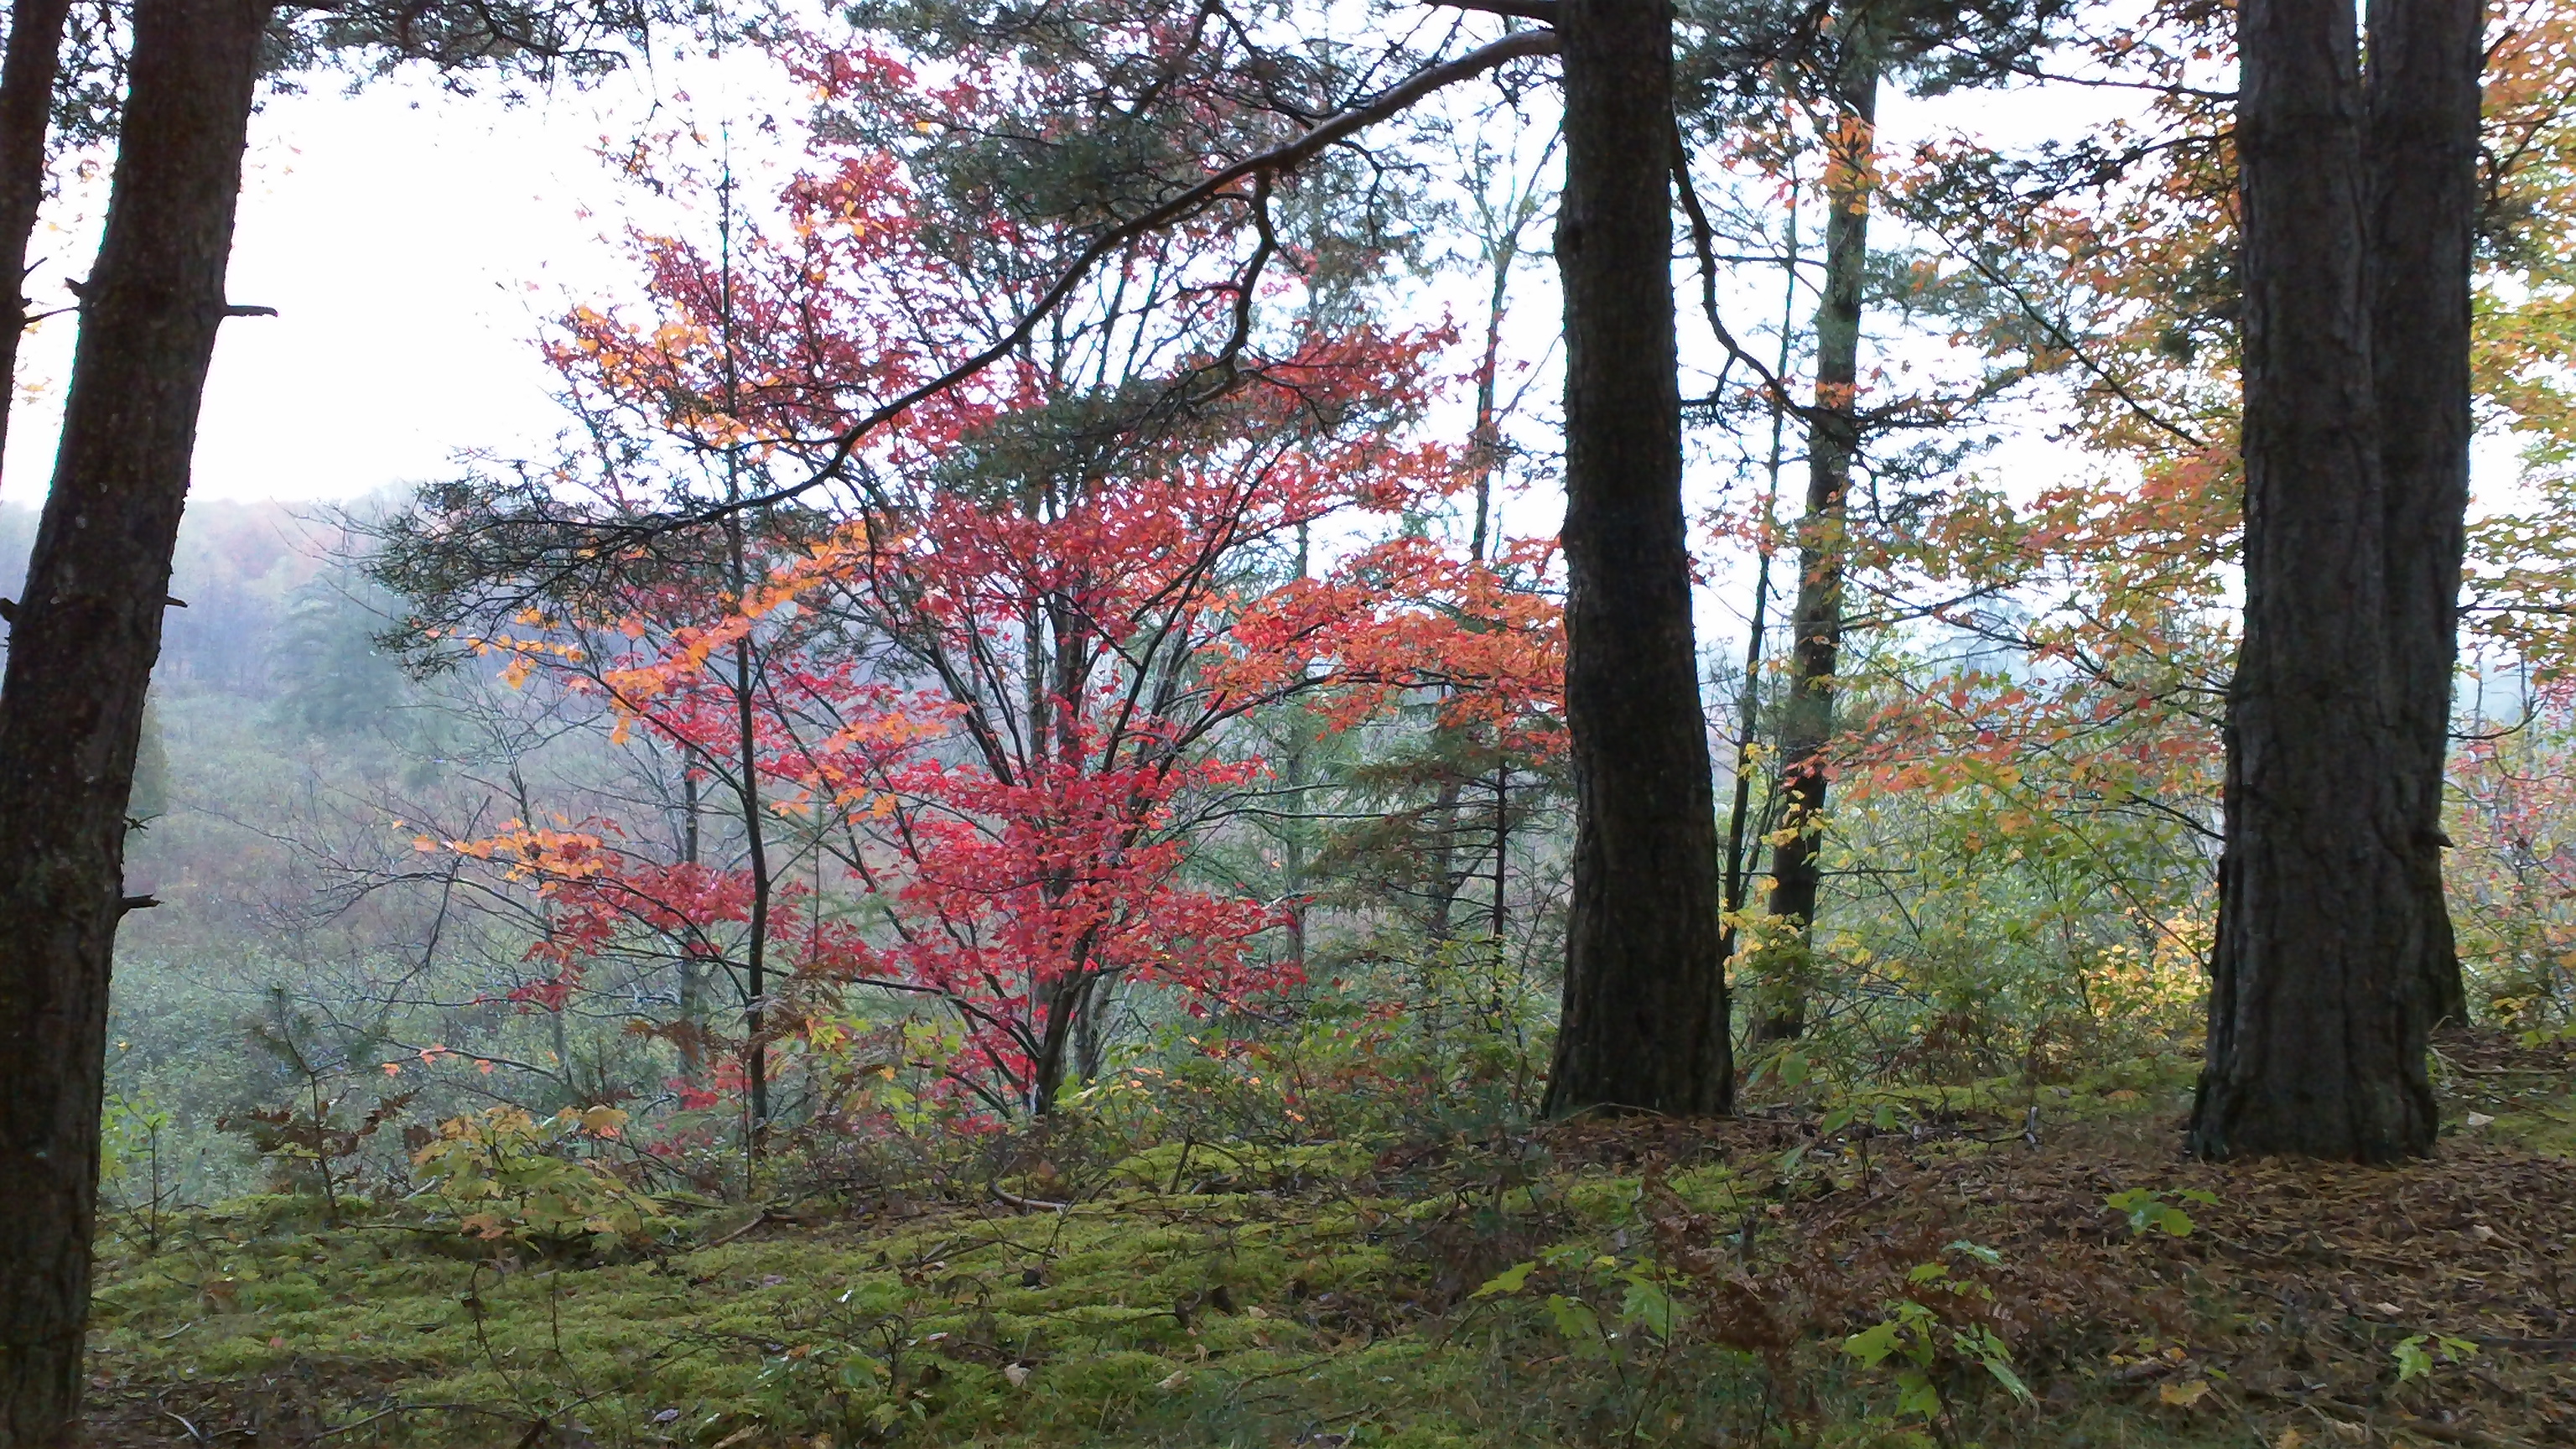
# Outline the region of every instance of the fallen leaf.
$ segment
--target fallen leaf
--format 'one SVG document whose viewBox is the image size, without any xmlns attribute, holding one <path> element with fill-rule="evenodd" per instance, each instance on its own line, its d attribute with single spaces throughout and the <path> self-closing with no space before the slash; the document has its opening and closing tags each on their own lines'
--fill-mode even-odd
<svg viewBox="0 0 2576 1449">
<path fill-rule="evenodd" d="M 2194 1380 L 2186 1383 L 2162 1385 L 2159 1390 L 2159 1398 L 2163 1403 L 2179 1407 L 2188 1407 L 2195 1404 L 2209 1392 L 2209 1383 L 2204 1380 Z"/>
<path fill-rule="evenodd" d="M 1004 1366 L 1003 1373 L 1008 1382 L 1015 1388 L 1024 1386 L 1029 1379 L 1031 1371 L 1027 1366 L 1015 1362 Z"/>
<path fill-rule="evenodd" d="M 2306 1438 L 2296 1426 L 2285 1427 L 2271 1449 L 2298 1449 L 2306 1442 Z"/>
<path fill-rule="evenodd" d="M 1157 1388 L 1166 1392 L 1177 1391 L 1186 1381 L 1189 1370 L 1183 1369 L 1177 1371 L 1158 1383 Z"/>
<path fill-rule="evenodd" d="M 2466 1115 L 2465 1124 L 2470 1129 L 2483 1128 L 2493 1123 L 2496 1119 L 2493 1115 L 2471 1112 Z"/>
</svg>

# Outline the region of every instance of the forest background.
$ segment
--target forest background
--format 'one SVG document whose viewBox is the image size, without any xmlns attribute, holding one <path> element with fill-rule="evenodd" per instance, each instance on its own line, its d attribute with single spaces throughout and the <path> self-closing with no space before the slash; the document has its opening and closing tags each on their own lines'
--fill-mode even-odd
<svg viewBox="0 0 2576 1449">
<path fill-rule="evenodd" d="M 1690 476 L 1707 710 L 1728 821 L 1729 937 L 1756 1044 L 1800 1038 L 1874 1078 L 1927 1060 L 1976 1077 L 2164 1049 L 2189 1031 L 2210 912 L 2216 710 L 2229 646 L 2230 428 L 2218 16 L 2085 16 L 1999 60 L 1920 59 L 1861 182 L 1836 175 L 1856 107 L 1773 65 L 1771 87 L 1701 102 L 1705 231 L 1676 258 L 1705 315 L 1683 347 L 1698 381 Z M 693 729 L 601 684 L 603 670 L 668 667 L 697 623 L 551 617 L 545 643 L 473 608 L 520 585 L 397 557 L 389 593 L 381 534 L 426 549 L 393 493 L 351 510 L 200 508 L 177 579 L 144 818 L 130 882 L 170 903 L 127 924 L 118 1030 L 138 1111 L 173 1102 L 188 1169 L 238 1187 L 250 1163 L 216 1133 L 281 1065 L 201 1048 L 208 1019 L 311 1031 L 338 1073 L 399 1072 L 517 1101 L 701 1100 L 670 1071 L 679 1047 L 630 1028 L 718 1032 L 715 976 L 740 1011 L 751 921 L 656 922 L 631 898 L 578 947 L 625 961 L 614 1004 L 543 983 L 579 977 L 562 919 L 582 887 L 531 833 L 634 835 L 615 869 L 748 871 L 742 811 L 710 804 L 724 765 Z M 1513 107 L 1442 95 L 1395 149 L 1381 194 L 1311 185 L 1314 237 L 1290 244 L 1258 326 L 1292 328 L 1298 306 L 1420 336 L 1379 435 L 1410 440 L 1360 492 L 1272 499 L 1222 589 L 1360 577 L 1401 608 L 1299 624 L 1313 678 L 1223 707 L 1192 767 L 1238 770 L 1168 842 L 1180 899 L 1251 909 L 1230 952 L 1294 996 L 1329 982 L 1363 1014 L 1438 1000 L 1475 961 L 1518 1055 L 1546 1028 L 1567 822 L 1551 719 L 1553 290 L 1544 263 L 1554 163 L 1547 98 L 1516 91 Z M 2479 545 L 2458 758 L 2453 896 L 2481 1012 L 2514 1030 L 2549 1030 L 2570 1012 L 2557 810 L 2565 710 L 2553 685 L 2561 459 L 2558 19 L 2541 9 L 2496 19 L 2486 263 Z M 535 347 L 574 410 L 565 443 L 631 451 L 581 480 L 521 437 L 462 457 L 465 493 L 538 466 L 614 505 L 742 451 L 673 407 L 671 387 L 717 388 L 684 354 L 730 322 L 688 288 L 740 266 L 746 334 L 796 304 L 764 225 L 805 238 L 810 286 L 871 327 L 848 277 L 925 258 L 813 251 L 812 168 L 871 154 L 830 108 L 797 118 L 788 74 L 834 75 L 809 39 L 688 60 L 644 98 L 668 123 L 600 161 L 633 220 L 583 267 L 636 281 L 586 298 Z M 1853 507 L 1816 508 L 1814 373 L 1850 349 Z M 1846 646 L 1828 742 L 1794 702 L 1809 692 L 1787 634 L 1831 592 Z M 1131 993 L 1126 1051 L 1184 1028 L 1237 989 L 1205 980 L 1179 994 Z M 826 808 L 767 874 L 804 872 L 845 920 L 898 892 L 825 879 Z M 1765 908 L 1781 850 L 1826 862 L 1812 942 Z M 421 622 L 442 607 L 483 665 L 420 678 Z M 1829 277 L 1824 214 L 1875 206 L 1876 248 Z M 1799 759 L 1826 759 L 1847 804 L 1797 832 Z M 1425 660 L 1500 628 L 1522 652 L 1455 672 Z M 1858 285 L 1858 331 L 1819 343 L 1820 288 Z M 613 664 L 573 636 L 603 627 L 648 647 Z M 925 983 L 918 964 L 851 1020 L 855 1031 Z M 958 125 L 958 94 L 929 90 L 915 126 Z M 790 955 L 775 970 L 848 979 L 852 965 Z M 814 790 L 813 760 L 772 766 L 789 797 Z M 2011 79 L 1998 113 L 1974 65 Z"/>
<path fill-rule="evenodd" d="M 1014 127 L 1156 55 L 1188 12 L 1094 15 L 1081 41 L 905 10 L 855 40 L 776 39 L 777 105 L 710 123 L 680 109 L 605 157 L 638 199 L 630 287 L 576 300 L 537 342 L 568 408 L 561 448 L 471 452 L 441 481 L 338 508 L 193 507 L 140 772 L 127 886 L 160 902 L 122 928 L 110 1059 L 112 1192 L 150 1215 L 266 1186 L 410 1201 L 543 1120 L 630 1190 L 744 1200 L 930 1142 L 970 1155 L 1054 1112 L 1290 1147 L 1526 1123 L 1537 1112 L 1558 985 L 1568 845 L 1546 261 L 1555 162 L 1548 102 L 1505 69 L 1504 105 L 1449 96 L 1372 147 L 1119 256 L 993 374 L 922 404 L 818 494 L 769 491 L 839 425 L 1003 324 L 1059 274 L 1048 187 Z M 1932 1090 L 2169 1092 L 2189 1074 L 2202 1012 L 2236 535 L 2224 13 L 2181 6 L 2140 15 L 2050 14 L 2029 33 L 1888 36 L 1860 74 L 1685 50 L 1688 226 L 1679 237 L 1703 660 L 1745 1078 L 1758 1095 L 1873 1094 L 1892 1133 Z M 2476 1026 L 2537 1047 L 2576 1022 L 2567 656 L 2568 18 L 2537 4 L 2493 17 L 2479 333 L 2484 459 L 2448 827 L 2451 898 Z M 2072 106 L 2085 128 L 2043 140 L 1940 128 L 1869 150 L 1882 87 L 1957 99 L 1991 85 L 2144 99 Z M 1222 125 L 1275 125 L 1277 96 L 1208 85 Z M 1350 88 L 1367 68 L 1317 34 L 1303 83 Z M 1791 647 L 1826 610 L 1840 655 Z"/>
</svg>

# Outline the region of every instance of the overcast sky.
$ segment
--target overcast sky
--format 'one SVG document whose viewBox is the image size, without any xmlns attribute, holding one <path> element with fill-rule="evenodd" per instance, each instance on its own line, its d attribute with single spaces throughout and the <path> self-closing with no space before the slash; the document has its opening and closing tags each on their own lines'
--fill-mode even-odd
<svg viewBox="0 0 2576 1449">
<path fill-rule="evenodd" d="M 531 338 L 571 300 L 617 294 L 630 275 L 609 239 L 637 194 L 596 157 L 600 143 L 690 115 L 712 129 L 712 118 L 789 100 L 765 58 L 741 54 L 729 65 L 632 71 L 597 90 L 506 108 L 491 98 L 451 98 L 421 78 L 376 84 L 353 97 L 332 84 L 268 101 L 256 120 L 230 281 L 233 300 L 276 307 L 279 317 L 228 321 L 215 359 L 196 458 L 195 496 L 230 499 L 347 497 L 450 473 L 457 448 L 538 449 L 561 424 Z M 21 355 L 20 400 L 0 481 L 0 501 L 32 506 L 42 499 L 73 336 L 68 314 L 41 326 Z M 30 293 L 43 307 L 67 303 L 62 281 L 87 270 L 104 193 L 103 181 L 69 190 L 37 237 Z M 1514 320 L 1538 353 L 1554 314 L 1554 297 L 1533 295 Z M 1986 96 L 1982 120 L 2009 125 L 2024 108 Z M 1534 275 L 1532 293 L 1552 292 L 1550 277 Z"/>
<path fill-rule="evenodd" d="M 276 307 L 281 315 L 226 323 L 203 416 L 193 492 L 203 498 L 308 500 L 349 497 L 450 474 L 458 448 L 538 451 L 562 424 L 531 338 L 569 302 L 627 292 L 632 275 L 611 238 L 639 195 L 597 158 L 598 146 L 691 117 L 711 132 L 718 118 L 798 103 L 764 57 L 742 53 L 727 64 L 631 71 L 598 89 L 508 108 L 491 98 L 451 98 L 423 79 L 379 83 L 353 97 L 327 81 L 309 93 L 271 99 L 256 120 L 230 281 L 233 300 Z M 1926 104 L 1889 96 L 1881 136 L 1891 147 L 1957 125 L 2018 144 L 2136 103 L 2127 93 L 2049 91 L 1961 96 Z M 74 328 L 68 314 L 41 326 L 21 356 L 20 402 L 0 480 L 0 501 L 26 506 L 41 501 Z M 64 303 L 63 280 L 88 268 L 104 184 L 72 188 L 37 238 L 31 293 L 45 307 Z M 1546 352 L 1556 307 L 1543 258 L 1530 267 L 1513 328 L 1526 355 Z M 2040 476 L 2087 464 L 2031 437 L 2004 451 L 2011 473 Z M 2490 443 L 2481 459 L 2487 479 L 2510 475 L 2509 451 Z M 1744 296 L 1744 321 L 1777 308 Z"/>
<path fill-rule="evenodd" d="M 334 88 L 271 100 L 257 119 L 229 285 L 233 300 L 277 307 L 280 316 L 227 321 L 212 370 L 196 458 L 195 495 L 227 499 L 343 497 L 446 473 L 453 448 L 541 441 L 559 425 L 530 337 L 570 294 L 595 294 L 623 275 L 617 252 L 600 241 L 613 218 L 582 211 L 614 204 L 621 189 L 592 153 L 604 128 L 630 132 L 646 115 L 645 94 L 634 84 L 508 111 L 492 100 L 452 99 L 423 84 L 393 82 L 351 97 Z M 72 317 L 42 325 L 21 358 L 21 399 L 0 481 L 0 500 L 30 506 L 42 500 L 72 340 Z M 36 239 L 31 295 L 48 307 L 63 302 L 62 280 L 88 269 L 103 186 L 72 192 Z"/>
</svg>

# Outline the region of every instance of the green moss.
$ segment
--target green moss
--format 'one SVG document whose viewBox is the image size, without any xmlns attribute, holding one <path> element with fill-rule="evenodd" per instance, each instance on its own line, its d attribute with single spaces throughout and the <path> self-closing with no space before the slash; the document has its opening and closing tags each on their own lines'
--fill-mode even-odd
<svg viewBox="0 0 2576 1449">
<path fill-rule="evenodd" d="M 1461 1152 L 1446 1187 L 1429 1167 L 1392 1186 L 1358 1172 L 1369 1151 L 1278 1149 L 1215 1192 L 1168 1194 L 1180 1152 L 1163 1147 L 1130 1159 L 1129 1185 L 1059 1212 L 984 1202 L 834 1219 L 816 1207 L 719 1243 L 750 1220 L 738 1207 L 672 1227 L 652 1252 L 621 1263 L 495 1259 L 387 1215 L 326 1225 L 309 1201 L 265 1197 L 175 1222 L 151 1251 L 111 1237 L 101 1269 L 94 1339 L 103 1398 L 138 1404 L 138 1420 L 175 1409 L 218 1438 L 290 1407 L 346 1445 L 462 1446 L 521 1441 L 536 1422 L 579 1423 L 602 1448 L 898 1444 L 1006 1449 L 1071 1446 L 1421 1446 L 1754 1443 L 1778 1432 L 1781 1397 L 1761 1356 L 1724 1347 L 1712 1332 L 1666 1347 L 1629 1311 L 1657 1283 L 1652 1232 L 1640 1231 L 1641 1176 L 1579 1163 L 1512 1178 Z M 2191 1417 L 2112 1380 L 2066 1338 L 2030 1368 L 2074 1400 L 2019 1412 L 1987 1392 L 1958 1442 L 2200 1445 L 2225 1439 L 2217 1414 Z M 1725 1225 L 1761 1203 L 1764 1245 L 1789 1241 L 1797 1214 L 1847 1212 L 1859 1179 L 1826 1138 L 1783 1187 L 1771 1149 L 1668 1171 L 1673 1195 Z M 1856 1446 L 1905 1442 L 1892 1387 L 1834 1351 L 1839 1319 L 1798 1347 L 1799 1389 L 1824 1407 L 1811 1441 Z M 2576 1151 L 2576 1113 L 2554 1100 L 2481 1129 Z M 2096 1126 L 2113 1178 L 2170 1153 L 2162 1134 Z M 1909 1145 L 1928 1183 L 1962 1159 L 2024 1152 L 2016 1135 L 1998 1147 L 1967 1139 Z M 1469 1296 L 1512 1263 L 1545 1262 L 1523 1292 Z M 2158 1103 L 2113 1087 L 2089 1100 L 2146 1122 Z M 2194 1321 L 2223 1336 L 2241 1317 L 2215 1288 Z M 1346 1175 L 1295 1190 L 1261 1184 L 1330 1167 Z M 1616 1336 L 1570 1332 L 1569 1297 Z M 1716 1323 L 1700 1298 L 1692 1322 Z"/>
<path fill-rule="evenodd" d="M 2551 1104 L 2495 1116 L 2482 1130 L 2500 1139 L 2549 1156 L 2576 1158 L 2576 1094 Z"/>
<path fill-rule="evenodd" d="M 1357 1214 L 1391 1216 L 1398 1203 L 1335 1203 L 1329 1212 L 1248 1195 L 1166 1198 L 1140 1193 L 1132 1203 L 1086 1204 L 1066 1214 L 956 1208 L 905 1222 L 857 1222 L 598 1266 L 456 1259 L 424 1251 L 420 1238 L 390 1223 L 315 1229 L 287 1204 L 264 1202 L 183 1223 L 157 1252 L 119 1252 L 104 1263 L 94 1338 L 102 1369 L 127 1382 L 250 1382 L 298 1376 L 369 1388 L 329 1404 L 330 1416 L 356 1419 L 384 1402 L 466 1404 L 488 1412 L 404 1412 L 378 1425 L 389 1442 L 485 1442 L 498 1418 L 578 1417 L 601 1442 L 711 1441 L 751 1428 L 746 1444 L 830 1434 L 840 1443 L 909 1432 L 956 1444 L 1123 1444 L 1208 1423 L 1314 1417 L 1302 1400 L 1322 1392 L 1406 1423 L 1415 1411 L 1381 1405 L 1368 1379 L 1412 1377 L 1454 1350 L 1378 1337 L 1372 1322 L 1410 1290 L 1389 1247 L 1368 1242 Z M 1256 1387 L 1295 1386 L 1294 1403 L 1261 1397 Z M 1327 1160 L 1300 1153 L 1291 1171 Z"/>
</svg>

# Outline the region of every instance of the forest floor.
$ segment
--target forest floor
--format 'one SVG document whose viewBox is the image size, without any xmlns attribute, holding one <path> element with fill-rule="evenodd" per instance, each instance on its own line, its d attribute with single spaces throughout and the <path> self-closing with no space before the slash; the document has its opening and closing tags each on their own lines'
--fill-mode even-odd
<svg viewBox="0 0 2576 1449">
<path fill-rule="evenodd" d="M 839 1192 L 768 1210 L 709 1208 L 648 1252 L 609 1262 L 501 1255 L 387 1216 L 316 1227 L 312 1203 L 272 1197 L 161 1223 L 156 1247 L 133 1221 L 106 1236 L 94 1331 L 91 1435 L 97 1444 L 847 1447 L 852 1444 L 1305 1446 L 1882 1444 L 2311 1446 L 2576 1444 L 2576 1050 L 2457 1036 L 2441 1043 L 2447 1129 L 2437 1158 L 2386 1170 L 2280 1163 L 2212 1167 L 2181 1156 L 2179 1063 L 2058 1087 L 1873 1094 L 1839 1112 L 1783 1107 L 1715 1125 L 1622 1121 L 1394 1144 L 1157 1148 L 1083 1176 L 1047 1161 L 970 1193 Z"/>
</svg>

